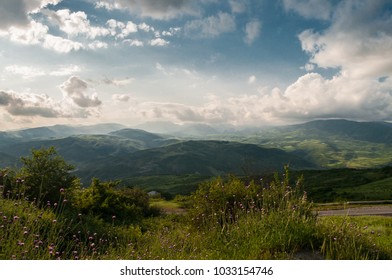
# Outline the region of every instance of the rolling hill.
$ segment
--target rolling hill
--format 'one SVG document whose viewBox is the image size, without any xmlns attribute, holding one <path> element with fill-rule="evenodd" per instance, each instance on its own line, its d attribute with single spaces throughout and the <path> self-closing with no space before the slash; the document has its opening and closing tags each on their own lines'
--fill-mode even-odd
<svg viewBox="0 0 392 280">
<path fill-rule="evenodd" d="M 90 178 L 96 174 L 100 174 L 103 179 L 125 179 L 133 176 L 174 175 L 195 174 L 205 176 L 216 176 L 231 173 L 241 175 L 259 174 L 265 172 L 269 172 L 282 169 L 285 164 L 290 164 L 291 168 L 300 169 L 315 168 L 315 165 L 296 156 L 277 149 L 267 149 L 251 144 L 245 144 L 223 141 L 187 141 L 157 148 L 142 150 L 133 153 L 123 154 L 116 157 L 109 157 L 95 162 L 94 167 L 90 168 L 85 172 L 81 171 L 82 177 L 86 178 Z"/>
<path fill-rule="evenodd" d="M 170 184 L 163 186 L 163 182 L 160 178 L 175 182 L 177 192 L 181 187 L 182 178 L 187 177 L 186 183 L 199 181 L 203 178 L 225 174 L 248 175 L 257 175 L 282 169 L 285 164 L 296 170 L 306 170 L 340 168 L 371 168 L 392 165 L 392 125 L 388 123 L 372 122 L 356 122 L 344 120 L 324 120 L 289 126 L 239 130 L 225 131 L 219 134 L 217 129 L 207 126 L 172 126 L 179 133 L 172 136 L 148 132 L 140 129 L 134 129 L 114 124 L 104 124 L 92 126 L 56 126 L 14 131 L 0 132 L 0 167 L 15 166 L 21 156 L 27 156 L 32 148 L 37 148 L 54 146 L 61 156 L 76 167 L 76 173 L 87 185 L 92 177 L 96 177 L 106 180 L 120 179 L 129 182 L 136 182 L 141 185 L 145 182 L 154 182 L 154 187 L 168 188 Z M 177 129 L 184 129 L 183 133 Z M 190 136 L 194 130 L 194 136 Z"/>
</svg>

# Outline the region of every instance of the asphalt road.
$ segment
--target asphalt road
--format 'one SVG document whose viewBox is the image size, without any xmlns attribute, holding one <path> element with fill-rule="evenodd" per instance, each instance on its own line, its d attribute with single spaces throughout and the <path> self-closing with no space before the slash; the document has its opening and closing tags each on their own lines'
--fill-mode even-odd
<svg viewBox="0 0 392 280">
<path fill-rule="evenodd" d="M 350 208 L 335 210 L 327 210 L 317 211 L 318 216 L 337 216 L 341 215 L 348 216 L 370 216 L 368 215 L 375 216 L 392 216 L 392 205 L 380 205 L 376 206 L 370 206 L 358 207 Z"/>
</svg>

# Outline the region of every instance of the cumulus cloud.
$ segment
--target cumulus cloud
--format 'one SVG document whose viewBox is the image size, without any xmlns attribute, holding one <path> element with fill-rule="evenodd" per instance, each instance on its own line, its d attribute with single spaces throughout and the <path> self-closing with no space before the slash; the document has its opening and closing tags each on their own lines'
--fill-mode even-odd
<svg viewBox="0 0 392 280">
<path fill-rule="evenodd" d="M 332 11 L 332 6 L 329 0 L 283 0 L 283 5 L 286 11 L 292 11 L 306 18 L 311 19 L 317 19 L 326 20 L 330 19 Z"/>
<path fill-rule="evenodd" d="M 12 26 L 17 27 L 22 27 L 26 26 L 30 24 L 30 19 L 29 14 L 37 12 L 40 9 L 50 4 L 58 4 L 62 0 L 2 0 L 0 3 L 0 30 L 6 30 Z"/>
<path fill-rule="evenodd" d="M 392 56 L 390 55 L 392 47 L 392 15 L 391 11 L 387 9 L 388 1 L 379 1 L 366 0 L 362 1 L 342 1 L 334 13 L 331 26 L 322 32 L 316 32 L 312 30 L 305 30 L 299 36 L 302 45 L 302 49 L 310 55 L 310 62 L 322 68 L 335 68 L 340 70 L 342 74 L 355 78 L 376 78 L 380 76 L 388 76 L 392 75 Z"/>
<path fill-rule="evenodd" d="M 183 15 L 197 15 L 200 13 L 199 9 L 193 1 L 183 0 L 162 0 L 158 1 L 154 0 L 106 0 L 104 1 L 100 1 L 96 3 L 96 7 L 100 8 L 113 9 L 128 9 L 132 13 L 139 15 L 143 17 L 149 17 L 154 19 L 165 20 L 176 18 Z"/>
<path fill-rule="evenodd" d="M 28 26 L 23 28 L 21 27 L 17 27 L 11 26 L 7 31 L 0 33 L 0 36 L 7 37 L 12 41 L 20 44 L 27 45 L 40 45 L 47 49 L 55 51 L 61 53 L 67 53 L 76 50 L 76 51 L 84 48 L 82 43 L 77 42 L 57 36 L 52 35 L 48 33 L 49 29 L 48 26 L 42 24 L 42 23 L 32 20 Z"/>
<path fill-rule="evenodd" d="M 150 102 L 141 102 L 132 104 L 131 115 L 152 120 L 162 119 L 179 122 L 229 123 L 235 125 L 253 125 L 257 126 L 261 124 L 285 124 L 289 122 L 300 122 L 326 118 L 345 118 L 361 120 L 370 120 L 379 121 L 392 120 L 392 79 L 388 78 L 382 82 L 367 80 L 353 80 L 341 75 L 328 79 L 316 73 L 307 73 L 285 89 L 264 87 L 259 89 L 257 93 L 230 97 L 226 98 L 214 95 L 208 96 L 205 102 L 198 105 L 189 105 L 176 103 Z"/>
<path fill-rule="evenodd" d="M 233 16 L 227 13 L 220 12 L 215 16 L 211 16 L 206 18 L 194 20 L 187 22 L 184 28 L 185 33 L 190 37 L 199 38 L 211 38 L 216 37 L 224 33 L 232 32 L 236 30 L 236 25 L 235 20 Z"/>
<path fill-rule="evenodd" d="M 149 44 L 152 46 L 165 46 L 170 44 L 170 42 L 164 39 L 160 38 L 156 38 L 151 40 L 150 40 Z"/>
<path fill-rule="evenodd" d="M 47 13 L 52 20 L 58 24 L 61 30 L 70 36 L 76 36 L 80 34 L 85 34 L 89 39 L 94 39 L 98 37 L 106 36 L 110 34 L 110 29 L 103 27 L 93 26 L 91 25 L 86 13 L 82 11 L 72 12 L 68 9 L 62 9 L 55 12 L 51 12 L 47 11 Z"/>
<path fill-rule="evenodd" d="M 259 37 L 261 30 L 262 25 L 260 21 L 258 20 L 252 20 L 246 24 L 245 31 L 245 39 L 244 39 L 247 44 L 250 45 Z"/>
<path fill-rule="evenodd" d="M 39 116 L 47 118 L 54 118 L 64 115 L 59 105 L 46 95 L 35 94 L 29 93 L 24 94 L 20 94 L 13 92 L 4 91 L 0 91 L 0 108 L 4 108 L 10 115 L 17 116 Z"/>
<path fill-rule="evenodd" d="M 97 94 L 95 93 L 91 96 L 88 95 L 89 86 L 88 86 L 87 82 L 75 76 L 72 76 L 60 86 L 60 88 L 64 95 L 72 100 L 78 106 L 83 108 L 96 107 L 101 105 L 103 103 L 98 98 Z"/>
</svg>

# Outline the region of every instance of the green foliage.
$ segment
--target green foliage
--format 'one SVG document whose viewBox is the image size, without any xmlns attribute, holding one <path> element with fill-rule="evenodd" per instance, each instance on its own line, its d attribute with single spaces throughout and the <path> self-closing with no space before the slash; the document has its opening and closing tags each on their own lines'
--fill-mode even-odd
<svg viewBox="0 0 392 280">
<path fill-rule="evenodd" d="M 209 225 L 218 224 L 223 227 L 228 225 L 237 221 L 240 215 L 253 214 L 264 216 L 274 212 L 282 212 L 286 211 L 296 213 L 300 216 L 304 215 L 306 217 L 311 216 L 311 204 L 307 202 L 307 197 L 301 188 L 302 179 L 298 180 L 295 186 L 290 186 L 289 181 L 289 170 L 286 166 L 283 180 L 282 181 L 276 172 L 274 180 L 268 185 L 257 185 L 253 181 L 248 184 L 244 184 L 241 180 L 233 176 L 226 182 L 219 178 L 207 183 L 202 184 L 193 196 L 194 207 L 190 211 L 193 221 L 199 225 Z"/>
<path fill-rule="evenodd" d="M 391 259 L 391 220 L 380 218 L 367 227 L 358 220 L 349 220 L 345 218 L 316 218 L 302 186 L 303 179 L 291 180 L 287 166 L 282 177 L 277 173 L 269 179 L 255 182 L 230 176 L 226 179 L 219 178 L 201 184 L 198 190 L 191 196 L 177 196 L 174 201 L 155 200 L 151 201 L 146 192 L 136 188 L 120 187 L 120 182 L 104 182 L 94 178 L 89 187 L 82 189 L 76 178 L 66 188 L 58 192 L 57 203 L 37 204 L 28 192 L 34 183 L 40 183 L 41 191 L 58 176 L 58 172 L 49 172 L 47 178 L 37 171 L 52 170 L 48 167 L 65 162 L 52 151 L 37 151 L 21 170 L 4 170 L 0 174 L 0 219 L 0 259 L 225 259 L 294 259 L 303 252 L 314 252 L 325 259 Z M 371 172 L 362 178 L 380 180 L 384 177 Z M 45 158 L 53 164 L 36 164 Z M 154 207 L 161 207 L 166 211 L 161 213 Z M 34 181 L 29 175 L 42 179 Z M 390 175 L 390 169 L 386 168 L 385 172 Z"/>
<path fill-rule="evenodd" d="M 345 260 L 350 259 L 362 260 L 371 259 L 391 259 L 391 246 L 386 247 L 379 243 L 381 234 L 377 233 L 366 225 L 366 218 L 361 222 L 360 220 L 350 217 L 337 217 L 329 218 L 325 217 L 320 221 L 318 234 L 320 240 L 323 240 L 320 250 L 325 256 L 326 259 Z M 383 218 L 384 221 L 389 220 L 389 235 L 387 238 L 389 245 L 391 245 L 390 240 L 391 235 L 390 230 L 391 222 L 391 218 Z"/>
<path fill-rule="evenodd" d="M 353 201 L 370 200 L 388 200 L 392 199 L 392 181 L 391 166 L 378 169 L 349 169 L 313 170 L 291 171 L 294 176 L 303 175 L 305 179 L 303 184 L 310 198 L 315 202 Z"/>
<path fill-rule="evenodd" d="M 22 157 L 21 160 L 24 166 L 18 171 L 6 170 L 7 179 L 3 179 L 6 191 L 22 194 L 26 197 L 34 199 L 41 204 L 45 204 L 49 201 L 51 203 L 55 203 L 59 202 L 60 197 L 63 192 L 74 187 L 76 178 L 70 173 L 74 168 L 73 166 L 65 162 L 63 158 L 58 155 L 54 147 L 46 149 L 44 148 L 37 150 L 32 150 L 30 157 Z"/>
<path fill-rule="evenodd" d="M 149 196 L 143 191 L 136 188 L 118 188 L 120 182 L 102 182 L 95 178 L 87 189 L 80 189 L 75 192 L 74 201 L 74 205 L 81 213 L 96 215 L 100 217 L 106 221 L 110 221 L 124 223 L 131 223 L 137 221 L 148 215 L 156 214 L 149 204 Z"/>
</svg>

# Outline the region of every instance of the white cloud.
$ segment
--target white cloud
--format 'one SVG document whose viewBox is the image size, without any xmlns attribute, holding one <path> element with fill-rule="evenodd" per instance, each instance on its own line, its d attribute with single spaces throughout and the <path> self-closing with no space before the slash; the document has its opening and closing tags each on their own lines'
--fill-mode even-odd
<svg viewBox="0 0 392 280">
<path fill-rule="evenodd" d="M 98 41 L 100 40 L 96 40 L 88 44 L 88 47 L 93 50 L 100 49 L 106 49 L 108 48 L 108 44 L 106 42 Z"/>
<path fill-rule="evenodd" d="M 323 68 L 335 68 L 340 69 L 342 74 L 355 78 L 376 78 L 380 76 L 388 76 L 392 75 L 392 58 L 391 54 L 392 44 L 392 13 L 386 9 L 387 1 L 379 1 L 365 0 L 363 1 L 344 1 L 339 5 L 334 14 L 331 26 L 323 32 L 316 32 L 312 30 L 305 30 L 299 36 L 302 45 L 302 49 L 308 53 L 311 57 L 309 62 Z"/>
<path fill-rule="evenodd" d="M 9 73 L 22 76 L 22 78 L 27 79 L 31 79 L 37 77 L 46 75 L 44 74 L 46 73 L 42 70 L 38 68 L 30 66 L 18 65 L 7 65 L 4 70 Z"/>
<path fill-rule="evenodd" d="M 175 35 L 181 31 L 181 27 L 172 27 L 167 31 L 163 31 L 162 34 L 163 36 L 167 36 L 171 37 Z"/>
<path fill-rule="evenodd" d="M 170 44 L 170 42 L 161 38 L 155 38 L 157 39 L 153 39 L 148 43 L 152 46 L 165 46 L 169 44 Z"/>
<path fill-rule="evenodd" d="M 85 34 L 89 39 L 94 39 L 98 37 L 106 36 L 110 34 L 110 30 L 103 27 L 91 26 L 90 21 L 89 21 L 86 13 L 82 11 L 72 12 L 68 9 L 62 9 L 55 12 L 53 12 L 51 17 L 59 24 L 61 30 L 70 36 L 76 36 L 80 34 Z"/>
<path fill-rule="evenodd" d="M 29 26 L 25 27 L 27 28 L 11 27 L 9 28 L 8 32 L 3 33 L 3 35 L 9 37 L 11 41 L 27 45 L 36 45 L 42 43 L 46 36 L 49 28 L 46 26 L 40 23 L 35 21 L 31 21 Z"/>
<path fill-rule="evenodd" d="M 154 32 L 155 31 L 154 27 L 151 26 L 143 22 L 144 23 L 139 24 L 137 27 L 141 30 L 145 31 L 146 32 L 150 32 L 150 31 Z"/>
<path fill-rule="evenodd" d="M 249 77 L 248 80 L 248 84 L 254 84 L 256 80 L 257 79 L 255 75 L 253 75 Z"/>
<path fill-rule="evenodd" d="M 62 116 L 63 114 L 60 104 L 55 102 L 49 97 L 47 95 L 30 93 L 18 93 L 6 91 L 0 91 L 0 109 L 5 109 L 5 111 L 11 115 L 16 116 L 31 116 L 29 117 L 39 116 L 47 118 L 56 118 Z"/>
<path fill-rule="evenodd" d="M 309 19 L 317 19 L 326 20 L 330 19 L 332 11 L 332 6 L 329 0 L 283 0 L 283 5 L 286 11 L 293 11 L 302 16 Z"/>
<path fill-rule="evenodd" d="M 74 103 L 80 107 L 84 108 L 95 107 L 99 106 L 103 103 L 98 98 L 97 94 L 94 92 L 90 98 L 87 93 L 89 89 L 87 82 L 75 76 L 72 76 L 66 81 L 62 84 L 60 86 L 61 91 L 63 92 L 64 96 L 70 98 Z"/>
<path fill-rule="evenodd" d="M 236 27 L 235 20 L 233 16 L 227 13 L 220 12 L 215 16 L 211 16 L 206 18 L 195 20 L 190 21 L 185 24 L 184 30 L 187 35 L 191 37 L 200 38 L 211 38 L 216 37 L 224 33 L 229 33 L 235 31 Z"/>
<path fill-rule="evenodd" d="M 21 65 L 9 65 L 4 68 L 5 73 L 6 72 L 14 75 L 18 75 L 20 76 L 24 79 L 32 79 L 36 77 L 47 76 L 68 76 L 77 72 L 78 72 L 82 71 L 80 67 L 76 65 L 61 65 L 55 70 L 54 70 L 47 72 L 42 69 L 33 66 Z"/>
<path fill-rule="evenodd" d="M 311 63 L 306 63 L 308 64 L 304 64 L 306 65 L 300 68 L 303 69 L 307 71 L 308 72 L 310 72 L 314 70 L 315 69 L 315 65 Z"/>
<path fill-rule="evenodd" d="M 284 90 L 277 88 L 260 88 L 258 92 L 253 94 L 244 94 L 239 96 L 225 97 L 215 95 L 207 96 L 204 103 L 197 105 L 163 102 L 133 102 L 130 115 L 150 120 L 167 120 L 175 122 L 229 123 L 235 125 L 253 125 L 257 126 L 264 123 L 272 124 L 285 124 L 289 122 L 300 122 L 326 118 L 345 118 L 361 120 L 392 120 L 392 79 L 388 79 L 382 82 L 366 80 L 353 80 L 343 76 L 336 76 L 330 79 L 323 78 L 320 74 L 308 73 L 300 78 Z"/>
<path fill-rule="evenodd" d="M 52 34 L 47 34 L 43 43 L 43 47 L 47 49 L 53 50 L 60 53 L 68 53 L 74 50 L 77 51 L 84 48 L 83 44 L 78 42 L 73 41 L 68 39 L 65 39 L 61 37 L 50 35 Z"/>
<path fill-rule="evenodd" d="M 158 0 L 160 1 L 152 0 L 108 0 L 104 1 L 99 1 L 96 5 L 97 8 L 105 8 L 110 10 L 115 9 L 128 9 L 131 13 L 136 14 L 143 17 L 150 17 L 154 19 L 167 20 L 177 18 L 183 15 L 200 15 L 200 10 L 197 4 L 192 1 L 184 0 Z"/>
<path fill-rule="evenodd" d="M 128 21 L 126 25 L 122 28 L 121 33 L 117 35 L 117 37 L 122 38 L 124 38 L 128 36 L 129 34 L 138 32 L 138 28 L 136 24 L 130 21 Z"/>
<path fill-rule="evenodd" d="M 81 43 L 77 42 L 67 39 L 49 34 L 48 33 L 49 27 L 40 23 L 35 21 L 31 21 L 29 26 L 24 28 L 10 27 L 7 32 L 0 33 L 0 36 L 7 37 L 12 41 L 20 44 L 29 45 L 40 45 L 47 49 L 49 49 L 61 53 L 67 53 L 74 50 L 79 50 L 85 47 Z"/>
<path fill-rule="evenodd" d="M 249 45 L 250 45 L 259 37 L 261 30 L 262 25 L 260 21 L 258 20 L 252 20 L 246 24 L 245 31 L 246 35 L 245 38 L 245 42 Z"/>
<path fill-rule="evenodd" d="M 130 46 L 143 47 L 144 45 L 144 43 L 142 41 L 138 40 L 124 40 L 124 42 L 129 43 Z"/>
<path fill-rule="evenodd" d="M 75 65 L 61 65 L 63 66 L 59 66 L 59 68 L 55 70 L 50 72 L 49 75 L 54 76 L 69 76 L 73 74 L 81 71 L 82 70 L 79 66 Z"/>
</svg>

